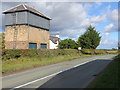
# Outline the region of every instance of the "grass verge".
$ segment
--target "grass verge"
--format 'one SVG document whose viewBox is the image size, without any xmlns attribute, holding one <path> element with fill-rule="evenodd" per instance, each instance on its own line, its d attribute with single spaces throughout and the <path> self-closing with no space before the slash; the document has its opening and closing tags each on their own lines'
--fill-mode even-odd
<svg viewBox="0 0 120 90">
<path fill-rule="evenodd" d="M 97 77 L 95 78 L 97 79 L 93 80 L 93 82 L 87 87 L 90 88 L 120 88 L 120 73 L 118 72 L 120 69 L 120 55 L 118 55 L 107 67 L 102 71 L 104 72 L 100 72 L 102 73 Z"/>
<path fill-rule="evenodd" d="M 4 61 L 3 59 L 2 64 L 2 71 L 3 75 L 7 73 L 12 73 L 17 71 L 26 69 L 33 68 L 41 66 L 50 65 L 48 64 L 53 64 L 61 62 L 75 59 L 80 58 L 88 57 L 92 55 L 80 55 L 82 56 L 78 55 L 60 55 L 62 56 L 48 57 L 44 58 L 34 57 L 29 58 L 27 57 L 21 57 L 16 59 L 12 59 Z"/>
</svg>

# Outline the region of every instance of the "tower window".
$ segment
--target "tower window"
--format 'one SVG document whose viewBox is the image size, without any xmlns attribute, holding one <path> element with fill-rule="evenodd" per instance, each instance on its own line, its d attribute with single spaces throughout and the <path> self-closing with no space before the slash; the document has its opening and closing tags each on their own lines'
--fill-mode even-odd
<svg viewBox="0 0 120 90">
<path fill-rule="evenodd" d="M 29 49 L 37 49 L 37 43 L 29 43 Z"/>
<path fill-rule="evenodd" d="M 47 48 L 47 44 L 40 44 L 40 47 L 43 49 Z"/>
</svg>

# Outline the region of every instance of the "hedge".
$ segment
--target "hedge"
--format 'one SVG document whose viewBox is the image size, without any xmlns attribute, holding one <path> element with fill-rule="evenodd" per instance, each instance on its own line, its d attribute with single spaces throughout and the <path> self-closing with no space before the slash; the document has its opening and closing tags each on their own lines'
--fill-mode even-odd
<svg viewBox="0 0 120 90">
<path fill-rule="evenodd" d="M 84 49 L 80 51 L 84 54 L 106 54 L 106 51 L 101 49 Z"/>
<path fill-rule="evenodd" d="M 84 54 L 117 54 L 118 51 L 117 50 L 113 50 L 103 49 L 83 49 L 80 51 Z"/>
<path fill-rule="evenodd" d="M 35 56 L 40 57 L 51 57 L 61 55 L 81 55 L 81 52 L 75 49 L 53 49 L 55 50 L 47 49 L 18 49 L 14 50 L 10 49 L 6 49 L 2 50 L 2 60 L 8 60 L 12 58 L 27 57 L 37 57 Z"/>
<path fill-rule="evenodd" d="M 9 49 L 5 49 L 3 50 L 2 51 L 2 60 L 8 60 L 12 58 L 27 57 L 51 57 L 61 55 L 76 55 L 87 54 L 91 55 L 100 54 L 116 54 L 117 52 L 117 50 L 112 50 L 98 49 L 84 49 L 80 50 L 74 49 L 15 49 L 17 50 Z"/>
</svg>

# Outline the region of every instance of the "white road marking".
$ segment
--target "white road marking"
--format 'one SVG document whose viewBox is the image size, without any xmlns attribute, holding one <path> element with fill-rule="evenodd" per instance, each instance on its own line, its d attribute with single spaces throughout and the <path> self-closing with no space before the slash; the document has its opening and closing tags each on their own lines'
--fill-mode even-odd
<svg viewBox="0 0 120 90">
<path fill-rule="evenodd" d="M 87 63 L 91 61 L 86 61 L 86 62 L 73 66 L 73 68 L 75 68 L 79 66 Z"/>
<path fill-rule="evenodd" d="M 27 71 L 21 72 L 9 75 L 5 76 L 2 76 L 2 79 L 8 77 L 15 76 L 13 75 L 21 74 L 29 72 L 29 70 Z M 36 70 L 34 69 L 32 70 L 30 71 L 32 71 Z M 92 59 L 97 59 L 98 58 L 94 58 Z M 91 61 L 86 61 L 89 62 Z M 38 69 L 37 67 L 36 69 Z M 93 61 L 94 60 L 92 60 L 92 61 Z M 76 66 L 77 66 L 77 65 L 76 64 Z M 79 65 L 78 64 L 78 66 L 79 66 Z M 75 67 L 75 66 L 74 65 L 74 67 Z"/>
<path fill-rule="evenodd" d="M 91 61 L 97 60 L 95 58 L 93 60 L 88 60 L 89 61 L 83 62 L 83 63 L 76 65 L 71 68 L 67 69 L 63 71 L 60 71 L 53 74 L 44 77 L 24 84 L 13 88 L 9 90 L 14 90 L 14 89 L 20 88 L 27 85 L 31 84 L 38 81 L 40 81 L 49 77 L 51 77 L 56 75 L 62 72 L 72 69 L 72 68 L 75 68 L 79 66 L 89 62 Z M 26 71 L 21 73 L 29 72 L 29 71 Z M 2 78 L 7 77 L 7 76 L 2 77 Z M 9 75 L 9 76 L 13 76 L 13 75 Z M 14 75 L 15 75 L 15 74 Z"/>
<path fill-rule="evenodd" d="M 11 77 L 16 75 L 19 74 L 24 74 L 28 72 L 29 72 L 29 70 L 27 71 L 21 72 L 9 75 L 5 76 L 2 76 L 2 79 L 7 77 Z M 34 69 L 30 71 L 34 71 L 35 69 L 39 69 L 37 68 Z M 88 60 L 88 62 L 89 62 L 89 61 Z"/>
<path fill-rule="evenodd" d="M 86 61 L 86 62 L 76 65 L 71 68 L 67 69 L 63 71 L 60 71 L 50 75 L 44 77 L 30 82 L 24 84 L 13 88 L 14 89 L 9 89 L 12 90 L 13 90 L 17 88 L 20 88 L 27 85 L 34 83 L 38 81 L 40 81 L 49 77 L 55 76 L 56 75 L 60 73 L 71 69 L 79 66 L 84 64 L 88 62 L 89 62 L 91 61 Z"/>
<path fill-rule="evenodd" d="M 33 81 L 27 83 L 13 88 L 9 90 L 13 90 L 17 88 L 20 88 L 27 85 L 34 83 L 38 81 L 40 81 L 49 77 L 55 76 L 56 75 L 64 71 L 60 71 L 55 73 L 44 77 Z"/>
<path fill-rule="evenodd" d="M 27 71 L 21 72 L 9 75 L 5 76 L 2 77 L 2 79 L 7 77 L 11 77 L 16 75 L 19 74 L 24 74 L 28 72 L 29 72 L 29 70 Z M 34 69 L 30 71 L 34 71 L 35 69 L 39 69 L 37 68 Z M 83 63 L 79 64 L 80 65 Z M 88 60 L 87 62 L 89 62 Z M 85 63 L 86 63 L 86 62 L 85 61 Z M 76 64 L 76 66 L 77 66 L 77 65 Z"/>
</svg>

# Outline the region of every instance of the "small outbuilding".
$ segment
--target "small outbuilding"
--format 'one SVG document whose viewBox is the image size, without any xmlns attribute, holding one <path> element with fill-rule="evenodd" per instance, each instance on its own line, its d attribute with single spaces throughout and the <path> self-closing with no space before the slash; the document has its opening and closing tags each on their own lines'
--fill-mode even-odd
<svg viewBox="0 0 120 90">
<path fill-rule="evenodd" d="M 59 34 L 56 34 L 56 36 L 50 36 L 50 49 L 57 49 L 59 44 L 60 40 Z"/>
</svg>

